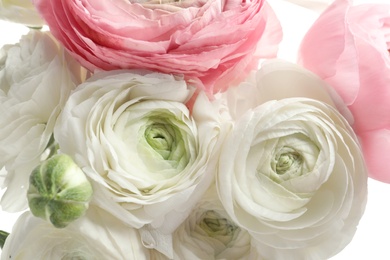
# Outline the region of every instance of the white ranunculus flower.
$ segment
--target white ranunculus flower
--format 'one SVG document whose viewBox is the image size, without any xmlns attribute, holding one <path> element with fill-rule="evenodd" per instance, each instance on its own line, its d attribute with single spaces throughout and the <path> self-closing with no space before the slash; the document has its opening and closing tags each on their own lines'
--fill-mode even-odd
<svg viewBox="0 0 390 260">
<path fill-rule="evenodd" d="M 247 102 L 254 101 L 252 109 L 242 110 L 246 105 L 230 100 L 231 108 L 237 117 L 234 128 L 223 144 L 217 176 L 218 189 L 221 201 L 232 220 L 243 229 L 248 230 L 262 255 L 267 259 L 327 259 L 342 250 L 352 239 L 365 208 L 367 192 L 367 172 L 357 139 L 347 120 L 331 105 L 332 101 L 317 82 L 313 75 L 295 65 L 277 61 L 266 64 L 258 73 L 256 81 L 257 93 L 262 93 L 262 97 L 257 97 L 259 103 L 254 102 L 255 98 L 248 97 Z M 328 103 L 312 98 L 318 95 Z M 252 85 L 246 81 L 247 87 Z M 305 98 L 305 93 L 311 98 Z"/>
<path fill-rule="evenodd" d="M 262 259 L 255 248 L 251 246 L 251 238 L 248 232 L 240 227 L 232 221 L 224 209 L 220 201 L 216 192 L 215 187 L 212 187 L 198 203 L 189 216 L 177 229 L 173 235 L 174 259 L 258 259 Z"/>
<path fill-rule="evenodd" d="M 1 253 L 1 260 L 16 259 L 22 260 L 39 259 L 145 259 L 149 259 L 149 251 L 143 247 L 139 234 L 136 230 L 125 225 L 112 216 L 101 210 L 96 208 L 90 208 L 87 215 L 74 222 L 65 228 L 60 229 L 53 227 L 50 223 L 39 218 L 34 217 L 30 212 L 23 213 L 16 222 L 10 234 L 7 238 Z"/>
<path fill-rule="evenodd" d="M 56 119 L 72 89 L 81 82 L 81 68 L 52 37 L 49 32 L 32 31 L 21 38 L 20 42 L 14 45 L 5 45 L 0 51 L 0 169 L 5 165 L 6 171 L 5 180 L 3 184 L 7 189 L 1 200 L 2 209 L 10 212 L 24 209 L 27 205 L 26 193 L 31 172 L 39 163 L 42 155 L 50 140 Z"/>
<path fill-rule="evenodd" d="M 31 0 L 0 0 L 0 19 L 6 20 L 14 22 L 19 23 L 32 27 L 39 27 L 45 24 L 43 20 L 33 5 Z"/>
<path fill-rule="evenodd" d="M 214 178 L 214 168 L 208 169 L 217 163 L 211 158 L 221 130 L 219 125 L 217 112 L 204 94 L 199 94 L 191 113 L 184 104 L 192 95 L 185 81 L 175 76 L 145 71 L 113 71 L 97 73 L 73 92 L 55 128 L 55 137 L 64 153 L 71 155 L 75 161 L 94 182 L 94 197 L 92 202 L 107 210 L 123 221 L 137 228 L 144 227 L 142 235 L 146 246 L 156 248 L 165 243 L 169 252 L 169 236 L 159 241 L 162 234 L 169 235 L 186 217 L 193 206 Z"/>
</svg>

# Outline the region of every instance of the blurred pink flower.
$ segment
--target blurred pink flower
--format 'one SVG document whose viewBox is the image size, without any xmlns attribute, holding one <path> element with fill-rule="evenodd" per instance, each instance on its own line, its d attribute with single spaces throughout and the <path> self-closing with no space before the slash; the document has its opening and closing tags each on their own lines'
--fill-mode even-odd
<svg viewBox="0 0 390 260">
<path fill-rule="evenodd" d="M 380 181 L 390 183 L 390 58 L 389 54 L 390 44 L 390 5 L 381 4 L 367 4 L 353 6 L 352 0 L 336 0 L 319 18 L 307 33 L 300 46 L 299 62 L 305 67 L 317 74 L 326 81 L 337 91 L 351 111 L 355 121 L 353 127 L 360 139 L 371 177 Z"/>
<path fill-rule="evenodd" d="M 48 24 L 53 35 L 69 49 L 80 63 L 92 71 L 99 69 L 105 70 L 139 68 L 149 69 L 166 73 L 183 74 L 188 79 L 197 79 L 200 88 L 204 88 L 209 94 L 222 91 L 244 78 L 251 69 L 257 68 L 259 58 L 276 57 L 277 47 L 281 39 L 281 28 L 278 20 L 269 5 L 263 0 L 214 0 L 154 1 L 134 1 L 112 0 L 33 0 L 35 5 Z"/>
</svg>

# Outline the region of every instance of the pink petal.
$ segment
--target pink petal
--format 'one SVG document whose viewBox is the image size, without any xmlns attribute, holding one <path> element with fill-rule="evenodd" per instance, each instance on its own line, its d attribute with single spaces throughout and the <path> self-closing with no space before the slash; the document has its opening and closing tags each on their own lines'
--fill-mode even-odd
<svg viewBox="0 0 390 260">
<path fill-rule="evenodd" d="M 390 183 L 390 130 L 386 129 L 382 129 L 376 131 L 366 132 L 360 135 L 363 151 L 370 177 L 383 182 Z"/>
<path fill-rule="evenodd" d="M 359 67 L 361 86 L 358 96 L 354 103 L 350 105 L 350 109 L 354 115 L 355 119 L 355 124 L 354 126 L 357 132 L 373 130 L 390 126 L 390 68 L 388 63 L 389 57 L 385 61 L 382 56 L 383 51 L 379 52 L 374 46 L 364 41 L 358 41 L 356 46 L 357 46 L 359 58 Z"/>
<path fill-rule="evenodd" d="M 384 33 L 384 23 L 390 23 L 390 5 L 362 5 L 354 7 L 350 14 L 349 18 L 351 29 L 355 37 L 355 44 L 359 61 L 358 59 L 360 82 L 360 88 L 358 96 L 354 103 L 349 106 L 355 117 L 355 129 L 360 132 L 390 127 L 390 59 L 387 47 L 386 36 Z"/>
<path fill-rule="evenodd" d="M 199 78 L 201 83 L 199 88 L 203 88 L 210 94 L 223 90 L 234 84 L 245 77 L 251 69 L 255 69 L 260 58 L 276 57 L 277 46 L 281 39 L 281 30 L 279 22 L 270 7 L 262 0 L 256 0 L 248 2 L 235 0 L 227 0 L 193 1 L 191 7 L 179 9 L 171 5 L 160 5 L 159 8 L 147 7 L 121 0 L 106 1 L 102 0 L 34 0 L 35 5 L 47 22 L 53 34 L 72 54 L 83 65 L 92 71 L 99 69 L 107 70 L 120 69 L 146 69 L 175 74 L 183 74 L 186 79 Z"/>
<path fill-rule="evenodd" d="M 346 0 L 337 0 L 327 9 L 326 9 L 306 34 L 300 46 L 299 53 L 299 63 L 325 80 L 337 91 L 347 105 L 353 103 L 357 96 L 359 89 L 358 58 L 355 47 L 354 38 L 350 31 L 346 16 L 349 11 L 349 7 L 350 1 Z M 349 83 L 340 85 L 340 82 L 347 82 Z"/>
</svg>

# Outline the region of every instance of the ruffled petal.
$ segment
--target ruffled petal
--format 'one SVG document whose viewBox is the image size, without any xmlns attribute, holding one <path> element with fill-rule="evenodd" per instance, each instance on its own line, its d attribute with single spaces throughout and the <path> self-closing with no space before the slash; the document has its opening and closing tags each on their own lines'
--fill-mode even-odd
<svg viewBox="0 0 390 260">
<path fill-rule="evenodd" d="M 346 16 L 349 10 L 349 5 L 350 1 L 346 0 L 340 0 L 333 3 L 319 18 L 313 25 L 307 33 L 302 41 L 299 52 L 299 61 L 303 66 L 312 71 L 333 86 L 347 105 L 352 104 L 356 98 L 358 94 L 360 83 L 359 78 L 358 57 L 355 45 L 355 40 L 350 30 Z M 348 82 L 348 84 L 340 84 L 340 82 Z"/>
<path fill-rule="evenodd" d="M 53 35 L 66 47 L 79 62 L 90 70 L 137 69 L 142 68 L 167 73 L 183 74 L 186 79 L 201 79 L 196 81 L 199 88 L 204 89 L 210 94 L 226 90 L 229 86 L 234 85 L 248 74 L 250 70 L 257 68 L 259 59 L 276 57 L 277 46 L 281 40 L 281 28 L 278 20 L 269 5 L 263 0 L 245 2 L 233 0 L 225 1 L 214 0 L 205 2 L 201 1 L 186 1 L 171 5 L 137 4 L 120 0 L 106 2 L 102 1 L 50 1 L 34 0 L 37 8 L 47 22 Z"/>
</svg>

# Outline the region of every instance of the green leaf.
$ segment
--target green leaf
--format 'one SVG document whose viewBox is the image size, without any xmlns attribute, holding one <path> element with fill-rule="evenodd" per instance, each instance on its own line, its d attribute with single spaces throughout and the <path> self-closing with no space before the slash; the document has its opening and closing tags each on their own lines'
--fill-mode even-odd
<svg viewBox="0 0 390 260">
<path fill-rule="evenodd" d="M 4 245 L 7 237 L 8 237 L 9 233 L 8 233 L 4 231 L 0 230 L 0 248 L 3 248 Z"/>
</svg>

